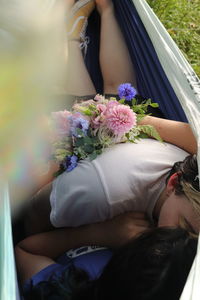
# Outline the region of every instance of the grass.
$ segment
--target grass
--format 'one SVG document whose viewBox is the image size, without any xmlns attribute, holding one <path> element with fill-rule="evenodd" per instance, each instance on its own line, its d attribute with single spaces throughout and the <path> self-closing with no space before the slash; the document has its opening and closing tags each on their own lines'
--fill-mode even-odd
<svg viewBox="0 0 200 300">
<path fill-rule="evenodd" d="M 186 58 L 189 62 L 198 76 L 200 77 L 200 9 L 199 0 L 147 0 L 148 3 L 152 8 L 167 30 L 178 46 L 182 51 Z"/>
</svg>

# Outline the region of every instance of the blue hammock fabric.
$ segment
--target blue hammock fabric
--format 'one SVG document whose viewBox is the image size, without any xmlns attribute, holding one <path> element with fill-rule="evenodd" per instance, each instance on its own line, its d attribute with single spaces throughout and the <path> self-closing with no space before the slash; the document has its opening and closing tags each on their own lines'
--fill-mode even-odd
<svg viewBox="0 0 200 300">
<path fill-rule="evenodd" d="M 154 47 L 132 1 L 130 0 L 122 0 L 124 1 L 113 0 L 115 7 L 116 16 L 126 42 L 137 76 L 137 86 L 139 94 L 146 98 L 150 98 L 157 102 L 165 117 L 165 118 L 180 121 L 187 122 L 187 119 L 180 103 L 165 73 L 154 49 Z M 90 42 L 86 58 L 86 63 L 87 67 L 97 91 L 102 94 L 102 86 L 103 86 L 101 73 L 98 58 L 99 48 L 100 40 L 99 42 L 100 20 L 98 14 L 94 11 L 89 20 L 89 24 L 87 34 L 90 38 Z"/>
</svg>

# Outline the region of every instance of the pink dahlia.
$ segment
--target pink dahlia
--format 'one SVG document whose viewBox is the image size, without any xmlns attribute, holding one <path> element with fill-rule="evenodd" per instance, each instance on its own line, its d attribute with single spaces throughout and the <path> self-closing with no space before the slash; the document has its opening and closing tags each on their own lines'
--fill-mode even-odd
<svg viewBox="0 0 200 300">
<path fill-rule="evenodd" d="M 116 100 L 112 100 L 108 102 L 107 105 L 107 109 L 113 108 L 111 107 L 118 105 L 122 105 Z"/>
<path fill-rule="evenodd" d="M 136 115 L 128 106 L 124 105 L 114 105 L 116 106 L 112 106 L 107 110 L 106 115 L 106 124 L 108 128 L 108 129 L 112 130 L 115 135 L 120 135 L 120 136 L 126 133 L 133 127 L 136 125 Z"/>
</svg>

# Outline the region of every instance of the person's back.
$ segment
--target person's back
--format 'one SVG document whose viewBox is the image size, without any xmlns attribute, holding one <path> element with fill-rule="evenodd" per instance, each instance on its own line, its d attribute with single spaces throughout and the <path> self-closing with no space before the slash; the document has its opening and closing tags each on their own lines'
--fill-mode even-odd
<svg viewBox="0 0 200 300">
<path fill-rule="evenodd" d="M 70 226 L 77 226 L 94 222 L 102 221 L 127 211 L 137 211 L 146 212 L 151 220 L 154 206 L 165 186 L 165 180 L 168 173 L 176 161 L 183 160 L 189 153 L 171 144 L 166 143 L 162 143 L 152 139 L 142 139 L 135 143 L 131 143 L 119 144 L 107 149 L 93 161 L 81 161 L 78 165 L 72 172 L 62 174 L 54 181 L 52 192 L 50 197 L 51 205 L 51 222 L 55 227 Z M 85 214 L 79 213 L 84 210 Z"/>
</svg>

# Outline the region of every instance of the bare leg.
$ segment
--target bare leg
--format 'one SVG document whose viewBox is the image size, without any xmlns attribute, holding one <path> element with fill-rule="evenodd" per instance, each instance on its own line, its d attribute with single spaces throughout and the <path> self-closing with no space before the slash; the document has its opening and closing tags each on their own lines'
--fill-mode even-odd
<svg viewBox="0 0 200 300">
<path fill-rule="evenodd" d="M 113 4 L 111 0 L 96 0 L 96 5 L 99 12 L 101 16 L 101 26 L 100 49 L 100 61 L 101 69 L 104 81 L 104 93 L 113 94 L 117 94 L 117 87 L 122 83 L 127 82 L 133 84 L 134 87 L 136 87 L 136 81 L 133 67 L 128 50 L 125 43 L 124 38 L 115 17 L 114 12 Z"/>
<path fill-rule="evenodd" d="M 73 41 L 69 41 L 68 51 L 69 55 L 69 57 L 67 67 L 66 89 L 66 92 L 69 94 L 79 96 L 89 95 L 96 94 L 96 91 L 86 68 L 83 58 L 82 53 L 79 47 L 80 42 L 72 40 Z"/>
</svg>

